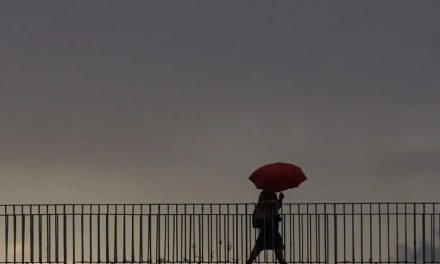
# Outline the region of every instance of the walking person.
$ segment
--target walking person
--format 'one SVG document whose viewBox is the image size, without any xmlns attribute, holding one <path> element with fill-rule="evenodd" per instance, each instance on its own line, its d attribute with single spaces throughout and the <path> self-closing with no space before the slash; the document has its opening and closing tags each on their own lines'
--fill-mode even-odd
<svg viewBox="0 0 440 264">
<path fill-rule="evenodd" d="M 264 216 L 264 220 L 255 225 L 258 226 L 259 232 L 255 245 L 251 252 L 246 264 L 251 264 L 257 257 L 262 250 L 266 250 L 271 249 L 275 251 L 275 255 L 279 263 L 284 264 L 286 263 L 283 256 L 283 249 L 282 238 L 278 230 L 279 228 L 279 222 L 281 221 L 281 217 L 279 216 L 278 211 L 281 207 L 284 194 L 280 193 L 278 198 L 275 192 L 266 190 L 264 190 L 260 193 L 257 206 Z"/>
</svg>

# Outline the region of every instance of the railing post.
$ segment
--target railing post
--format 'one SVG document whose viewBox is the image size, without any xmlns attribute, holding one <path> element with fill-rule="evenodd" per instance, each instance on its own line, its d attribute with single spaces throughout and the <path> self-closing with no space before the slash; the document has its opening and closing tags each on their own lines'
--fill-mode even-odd
<svg viewBox="0 0 440 264">
<path fill-rule="evenodd" d="M 4 208 L 5 226 L 5 258 L 6 264 L 8 261 L 8 255 L 9 239 L 8 235 L 9 227 L 9 222 L 8 224 L 9 219 L 7 209 L 7 205 L 5 205 Z"/>
<path fill-rule="evenodd" d="M 422 221 L 422 248 L 423 263 L 426 263 L 426 253 L 425 251 L 426 247 L 425 238 L 426 240 L 425 231 L 425 205 L 427 204 L 423 203 Z"/>
<path fill-rule="evenodd" d="M 63 205 L 63 258 L 64 264 L 67 264 L 67 229 L 66 224 L 67 226 L 66 211 L 66 205 Z"/>
<path fill-rule="evenodd" d="M 334 202 L 333 206 L 334 214 L 334 263 L 336 263 L 338 262 L 337 245 L 337 216 L 336 209 L 336 205 Z"/>
<path fill-rule="evenodd" d="M 329 252 L 328 245 L 328 218 L 327 209 L 327 205 L 328 204 L 324 203 L 324 247 L 325 253 L 324 251 L 325 259 L 325 263 L 329 264 L 329 255 L 328 250 Z"/>
<path fill-rule="evenodd" d="M 413 244 L 414 259 L 414 263 L 416 264 L 417 262 L 417 249 L 416 232 L 416 208 L 416 203 L 413 203 L 413 214 L 414 218 L 413 225 L 414 223 L 414 228 L 413 233 L 414 231 Z"/>
</svg>

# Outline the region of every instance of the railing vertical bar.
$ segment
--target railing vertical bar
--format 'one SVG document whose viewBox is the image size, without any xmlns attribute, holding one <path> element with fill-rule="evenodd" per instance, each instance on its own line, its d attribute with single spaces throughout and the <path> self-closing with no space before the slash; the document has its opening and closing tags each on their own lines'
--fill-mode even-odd
<svg viewBox="0 0 440 264">
<path fill-rule="evenodd" d="M 233 253 L 233 262 L 238 263 L 239 259 L 239 252 L 238 254 L 239 248 L 239 225 L 239 213 L 238 204 L 235 204 L 235 212 L 232 216 L 233 226 L 233 243 L 232 247 Z"/>
<path fill-rule="evenodd" d="M 382 208 L 380 203 L 377 204 L 378 209 L 379 227 L 379 258 L 379 262 L 382 262 Z"/>
<path fill-rule="evenodd" d="M 329 233 L 328 218 L 327 204 L 324 204 L 325 218 L 324 217 L 325 225 L 324 223 L 325 231 L 325 235 L 324 233 L 325 239 L 325 259 L 326 263 L 329 263 L 329 240 L 328 242 L 329 237 Z M 301 262 L 303 262 L 302 259 Z"/>
<path fill-rule="evenodd" d="M 76 248 L 76 244 L 75 237 L 76 239 L 75 224 L 75 215 L 76 217 L 75 209 L 75 205 L 72 205 L 72 263 L 75 263 L 76 259 L 75 257 L 76 253 L 75 252 Z"/>
<path fill-rule="evenodd" d="M 440 230 L 440 212 L 438 215 L 438 230 Z M 439 238 L 439 244 L 440 242 L 440 236 Z M 435 260 L 436 262 L 438 261 L 436 260 Z"/>
<path fill-rule="evenodd" d="M 151 220 L 152 222 L 151 211 L 151 203 L 148 207 L 148 258 L 147 258 L 150 264 L 153 260 L 152 253 L 152 225 Z M 125 252 L 124 255 L 125 257 Z M 124 260 L 125 262 L 125 259 Z"/>
<path fill-rule="evenodd" d="M 21 257 L 22 262 L 25 262 L 25 250 L 24 252 L 25 246 L 25 235 L 26 231 L 25 226 L 26 219 L 25 214 L 24 207 L 22 204 L 21 208 L 22 216 L 22 243 L 21 247 L 22 259 Z"/>
<path fill-rule="evenodd" d="M 5 216 L 5 263 L 8 263 L 9 259 L 8 252 L 9 254 L 9 221 L 8 210 L 8 206 L 6 205 L 4 206 Z"/>
<path fill-rule="evenodd" d="M 288 235 L 289 233 L 289 245 L 288 250 L 289 248 L 289 255 L 286 251 L 286 256 L 288 255 L 289 257 L 289 259 L 286 257 L 286 261 L 291 262 L 293 262 L 292 253 L 292 249 L 294 245 L 293 239 L 293 230 L 294 232 L 292 225 L 292 219 L 293 217 L 292 212 L 292 208 L 290 203 L 289 206 L 289 210 L 288 217 L 286 220 L 288 219 L 289 225 L 288 224 L 289 230 Z M 287 248 L 286 249 L 287 251 Z"/>
<path fill-rule="evenodd" d="M 51 220 L 51 216 L 49 208 L 50 208 L 49 205 L 46 205 L 46 233 L 47 235 L 46 240 L 47 252 L 46 261 L 50 263 L 52 259 L 51 256 Z"/>
<path fill-rule="evenodd" d="M 180 248 L 180 260 L 178 261 L 182 262 L 184 261 L 184 257 L 186 253 L 185 252 L 184 244 L 186 244 L 186 242 L 183 235 L 184 233 L 185 226 L 184 225 L 184 214 L 180 214 Z"/>
<path fill-rule="evenodd" d="M 116 205 L 114 205 L 114 228 L 114 243 L 113 248 L 114 246 L 113 253 L 113 262 L 118 262 L 118 234 L 117 236 L 118 229 L 117 231 L 118 223 L 118 206 Z"/>
<path fill-rule="evenodd" d="M 135 261 L 135 240 L 134 225 L 135 211 L 135 207 L 133 203 L 131 206 L 132 207 L 131 222 L 131 260 L 133 264 Z"/>
<path fill-rule="evenodd" d="M 395 203 L 396 222 L 396 254 L 396 261 L 398 264 L 399 260 L 399 228 L 399 208 L 397 203 Z"/>
<path fill-rule="evenodd" d="M 390 203 L 386 203 L 386 207 L 387 223 L 387 251 L 388 263 L 390 263 L 391 262 L 390 255 L 390 223 L 389 205 L 389 204 Z"/>
<path fill-rule="evenodd" d="M 180 235 L 182 231 L 181 224 L 180 226 L 179 224 L 179 207 L 176 203 L 175 207 L 176 213 L 174 218 L 175 236 L 176 249 L 175 252 L 175 258 L 172 259 L 177 262 L 179 259 L 179 252 L 181 256 L 181 250 L 182 248 L 180 246 L 180 252 L 179 249 L 179 239 L 181 240 L 181 235 L 179 238 L 179 233 Z M 179 225 L 180 227 L 180 231 L 179 229 Z M 181 242 L 180 244 L 182 244 Z"/>
<path fill-rule="evenodd" d="M 226 214 L 224 212 L 223 216 L 223 239 L 224 257 L 224 261 L 226 264 L 228 257 L 228 253 L 227 246 L 228 240 L 227 233 L 228 223 L 227 219 L 228 220 L 226 216 L 228 212 L 227 211 Z M 226 212 L 228 209 L 228 205 L 226 205 Z"/>
<path fill-rule="evenodd" d="M 249 234 L 248 229 L 249 231 L 248 225 L 249 227 L 248 218 L 248 204 L 245 204 L 245 212 L 244 216 L 245 226 L 245 254 L 244 254 L 246 259 L 248 259 L 249 255 L 248 256 L 249 249 L 248 251 L 249 247 L 248 246 L 250 242 L 250 239 L 248 238 Z"/>
<path fill-rule="evenodd" d="M 354 262 L 356 261 L 355 252 L 355 216 L 354 218 L 355 214 L 354 205 L 352 202 L 351 207 L 351 212 L 352 220 L 351 218 L 352 230 L 352 262 Z"/>
<path fill-rule="evenodd" d="M 306 222 L 306 239 L 307 251 L 306 249 L 307 262 L 310 263 L 310 247 L 311 249 L 310 242 L 310 229 L 309 225 L 310 221 L 309 208 L 309 204 L 306 204 L 306 218 L 305 216 Z"/>
<path fill-rule="evenodd" d="M 17 260 L 17 255 L 16 257 L 17 247 L 17 218 L 15 209 L 15 205 L 13 205 L 12 208 L 13 229 L 14 241 L 14 247 L 13 245 L 14 251 L 14 264 Z M 23 252 L 23 247 L 22 250 Z M 22 211 L 21 213 L 23 213 Z"/>
<path fill-rule="evenodd" d="M 106 207 L 105 220 L 105 255 L 106 263 L 110 262 L 109 261 L 109 206 L 107 203 Z"/>
<path fill-rule="evenodd" d="M 320 218 L 318 211 L 318 204 L 316 203 L 314 204 L 315 210 L 315 249 L 315 262 L 319 262 L 320 256 L 319 257 L 320 251 L 320 234 L 319 230 L 320 228 L 319 224 L 320 224 L 319 218 Z M 292 231 L 291 232 L 292 234 Z"/>
<path fill-rule="evenodd" d="M 407 219 L 407 205 L 405 202 L 404 207 L 404 224 L 405 226 L 404 230 L 405 244 L 404 250 L 405 248 L 405 253 L 404 251 L 405 257 L 405 263 L 408 263 L 408 245 L 407 232 L 408 228 Z"/>
<path fill-rule="evenodd" d="M 39 262 L 42 263 L 42 220 L 41 209 L 41 205 L 38 205 L 38 236 L 39 244 L 38 242 L 39 248 L 38 246 L 39 258 Z M 15 258 L 15 248 L 14 250 L 14 260 Z M 15 233 L 14 235 L 14 241 L 15 239 Z M 14 248 L 15 246 L 15 240 L 14 242 Z M 15 222 L 14 225 L 15 227 Z"/>
<path fill-rule="evenodd" d="M 199 262 L 203 262 L 205 261 L 204 252 L 205 248 L 204 241 L 204 233 L 205 235 L 204 229 L 205 225 L 204 224 L 204 205 L 201 205 L 201 215 L 199 215 L 199 245 L 200 243 L 199 250 Z"/>
<path fill-rule="evenodd" d="M 360 207 L 360 260 L 362 264 L 364 261 L 364 250 L 363 252 L 364 244 L 364 236 L 363 231 L 364 227 L 363 222 L 364 215 L 363 214 L 363 205 L 361 202 Z"/>
<path fill-rule="evenodd" d="M 422 210 L 422 253 L 423 263 L 426 263 L 426 237 L 425 230 L 426 232 L 425 225 L 425 217 L 426 207 L 425 209 L 426 204 L 424 203 L 423 202 L 422 208 L 423 212 Z"/>
<path fill-rule="evenodd" d="M 173 262 L 177 262 L 179 259 L 179 232 L 179 208 L 178 204 L 175 204 L 174 207 L 175 213 L 174 213 L 172 218 L 173 224 L 173 241 L 174 249 L 172 252 L 172 260 Z"/>
<path fill-rule="evenodd" d="M 240 253 L 240 258 L 242 261 L 243 262 L 247 260 L 246 257 L 245 249 L 246 245 L 245 229 L 244 222 L 245 224 L 245 220 L 244 218 L 246 217 L 244 213 L 244 206 L 243 209 L 243 213 L 240 213 L 239 217 L 240 231 Z"/>
<path fill-rule="evenodd" d="M 92 229 L 93 225 L 92 226 L 93 221 L 92 212 L 93 214 L 93 209 L 92 205 L 89 205 L 89 239 L 89 261 L 92 262 L 93 260 L 93 249 L 92 251 L 93 243 L 93 233 Z"/>
<path fill-rule="evenodd" d="M 207 263 L 211 263 L 211 253 L 212 255 L 211 249 L 212 231 L 212 217 L 211 219 L 212 213 L 212 204 L 210 204 L 208 208 L 209 210 L 209 211 L 206 217 L 207 225 Z"/>
<path fill-rule="evenodd" d="M 301 208 L 300 204 L 298 204 L 299 216 L 298 224 L 300 225 L 299 230 L 300 239 L 299 240 L 299 251 L 300 261 L 303 262 L 304 262 L 304 236 L 303 219 L 303 215 L 301 211 Z"/>
<path fill-rule="evenodd" d="M 139 241 L 139 256 L 140 262 L 144 262 L 143 251 L 143 205 L 140 205 L 140 211 L 139 220 L 140 224 Z"/>
<path fill-rule="evenodd" d="M 33 206 L 31 205 L 29 205 L 29 209 L 30 227 L 30 262 L 34 262 L 34 223 Z"/>
<path fill-rule="evenodd" d="M 187 236 L 187 204 L 186 204 L 182 207 L 184 207 L 183 229 L 184 235 L 183 242 L 184 240 L 184 251 L 181 253 L 184 253 L 184 260 L 186 263 L 189 259 L 188 260 L 187 241 L 188 243 Z M 188 245 L 188 249 L 190 252 L 190 245 Z"/>
<path fill-rule="evenodd" d="M 217 263 L 220 262 L 219 255 L 219 248 L 218 244 L 219 238 L 219 230 L 218 230 L 219 228 L 218 223 L 219 219 L 219 215 L 217 212 L 215 220 L 215 235 L 216 239 L 214 240 L 216 240 L 215 245 L 216 250 L 215 251 L 216 257 L 216 261 Z"/>
<path fill-rule="evenodd" d="M 227 204 L 226 207 L 226 213 L 224 216 L 224 229 L 225 241 L 224 245 L 225 249 L 225 262 L 229 261 L 230 257 L 229 250 L 229 230 L 230 226 L 229 217 L 229 204 Z"/>
<path fill-rule="evenodd" d="M 373 204 L 369 203 L 369 220 L 370 224 L 369 231 L 369 237 L 370 243 L 369 248 L 370 246 L 370 251 L 369 262 L 372 263 L 373 259 L 373 227 L 372 220 L 373 222 L 372 213 L 372 205 Z"/>
<path fill-rule="evenodd" d="M 284 212 L 284 206 L 285 205 L 281 204 L 280 211 L 280 223 L 281 227 L 282 243 L 282 254 L 284 261 L 286 258 L 285 249 L 286 239 L 287 241 L 286 234 L 286 226 L 285 217 L 286 219 Z"/>
<path fill-rule="evenodd" d="M 58 207 L 59 206 L 55 205 L 55 261 L 58 262 L 60 261 L 59 257 L 59 222 Z"/>
<path fill-rule="evenodd" d="M 294 213 L 291 217 L 292 230 L 291 234 L 292 238 L 292 262 L 296 262 L 296 256 L 295 243 L 296 239 L 295 224 L 295 215 Z M 296 214 L 297 216 L 298 214 L 298 210 Z"/>
<path fill-rule="evenodd" d="M 84 263 L 84 249 L 85 251 L 84 244 L 84 205 L 81 205 L 81 217 L 80 221 L 81 231 L 81 263 Z"/>
<path fill-rule="evenodd" d="M 197 231 L 198 229 L 196 225 L 197 221 L 197 217 L 199 213 L 195 204 L 193 204 L 193 211 L 192 215 L 193 221 L 193 228 L 192 226 L 193 234 L 193 262 L 198 262 L 198 253 L 197 253 L 200 246 L 197 234 Z"/>
<path fill-rule="evenodd" d="M 178 212 L 177 209 L 177 205 L 170 204 L 169 213 L 169 220 L 170 224 L 169 228 L 170 236 L 169 241 L 171 245 L 171 249 L 169 249 L 168 261 L 172 263 L 175 263 L 178 249 L 177 246 L 177 238 L 178 240 L 177 233 L 177 223 L 176 221 Z M 174 211 L 173 209 L 172 205 L 174 205 Z"/>
<path fill-rule="evenodd" d="M 198 210 L 196 205 L 196 211 L 194 215 L 194 231 L 197 249 L 195 255 L 196 256 L 195 260 L 196 262 L 200 262 L 201 260 L 201 250 L 203 247 L 202 245 L 201 228 L 202 223 L 200 221 L 200 217 L 203 212 L 203 205 L 201 208 L 199 204 L 199 206 Z"/>
<path fill-rule="evenodd" d="M 226 230 L 227 226 L 226 217 L 226 212 L 222 212 L 224 213 L 220 213 L 220 235 L 222 243 L 221 243 L 220 247 L 220 251 L 224 253 L 223 256 L 223 262 L 225 262 L 225 264 L 227 260 L 227 256 L 226 243 L 227 245 L 226 236 Z M 222 208 L 222 204 L 218 205 Z M 223 223 L 223 227 L 222 225 Z M 222 228 L 224 229 L 221 229 Z"/>
<path fill-rule="evenodd" d="M 440 230 L 440 212 L 438 215 L 438 230 Z M 439 237 L 439 244 L 440 242 L 440 235 Z M 436 262 L 438 261 L 436 260 L 435 260 Z"/>
<path fill-rule="evenodd" d="M 219 204 L 218 207 L 217 221 L 218 231 L 217 235 L 218 241 L 218 256 L 220 263 L 222 260 L 222 242 L 223 244 L 224 240 L 222 240 L 222 232 L 221 209 L 221 204 Z"/>
<path fill-rule="evenodd" d="M 67 262 L 67 227 L 66 209 L 66 205 L 63 205 L 63 262 L 66 264 Z"/>
<path fill-rule="evenodd" d="M 431 263 L 434 263 L 435 261 L 435 247 L 436 249 L 435 240 L 435 232 L 434 228 L 435 222 L 435 208 L 434 203 L 432 203 L 432 207 L 431 224 Z"/>
<path fill-rule="evenodd" d="M 193 229 L 192 227 L 192 223 L 193 217 L 192 219 L 192 214 L 190 214 L 188 215 L 189 219 L 189 229 L 188 236 L 189 234 L 188 253 L 188 259 L 190 263 L 193 262 L 192 258 L 193 256 L 192 252 L 193 254 L 194 245 L 192 243 L 192 233 Z M 192 209 L 194 210 L 194 204 Z"/>
<path fill-rule="evenodd" d="M 161 208 L 159 204 L 157 205 L 158 211 L 158 212 L 156 216 L 156 227 L 157 225 L 156 232 L 156 244 L 155 242 L 156 250 L 156 263 L 162 262 L 161 261 L 161 250 L 160 252 L 161 244 L 161 240 L 160 231 L 161 227 L 160 222 L 160 214 Z"/>
<path fill-rule="evenodd" d="M 337 210 L 335 202 L 333 205 L 334 220 L 333 218 L 334 226 L 334 246 L 333 244 L 334 250 L 334 263 L 337 263 L 338 261 L 338 256 L 337 247 L 338 243 L 337 236 L 338 235 L 337 230 Z"/>
<path fill-rule="evenodd" d="M 310 251 L 310 260 L 311 264 L 315 260 L 316 263 L 316 253 L 317 249 L 316 242 L 316 230 L 317 232 L 316 225 L 316 213 L 317 212 L 313 213 L 313 209 L 312 209 L 314 206 L 316 212 L 316 209 L 316 204 L 312 204 L 310 206 L 310 214 L 308 215 L 309 219 L 310 240 L 309 243 L 311 244 L 309 245 Z M 316 226 L 313 226 L 313 222 L 315 225 Z"/>
<path fill-rule="evenodd" d="M 126 216 L 125 207 L 125 203 L 123 206 L 122 214 L 123 212 L 122 219 L 122 258 L 123 262 L 126 262 L 127 260 L 127 246 L 126 227 L 126 219 L 124 219 L 128 216 Z"/>
<path fill-rule="evenodd" d="M 97 239 L 98 249 L 97 254 L 98 258 L 98 262 L 101 263 L 101 230 L 101 205 L 98 205 L 97 223 L 98 227 L 97 226 L 98 230 Z"/>
<path fill-rule="evenodd" d="M 344 255 L 343 260 L 345 262 L 347 262 L 346 245 L 346 205 L 344 202 L 342 205 L 343 227 L 343 257 Z"/>
<path fill-rule="evenodd" d="M 413 242 L 414 262 L 416 264 L 417 262 L 417 241 L 416 234 L 417 236 L 416 219 L 417 221 L 416 214 L 416 203 L 413 203 L 413 214 L 414 218 L 413 225 L 414 230 L 413 231 L 414 233 Z"/>
<path fill-rule="evenodd" d="M 170 255 L 169 252 L 169 244 L 170 238 L 169 236 L 171 232 L 170 233 L 169 221 L 170 213 L 169 204 L 167 204 L 166 207 L 165 224 L 165 244 L 166 244 L 164 257 L 166 262 L 169 262 Z"/>
<path fill-rule="evenodd" d="M 178 261 L 182 261 L 184 253 L 182 244 L 184 243 L 183 236 L 183 214 L 180 212 L 182 208 L 182 206 L 180 206 L 176 205 L 176 213 L 177 211 L 176 220 L 177 229 L 178 231 L 176 233 L 176 243 L 179 243 L 180 241 L 180 246 L 181 247 L 177 246 L 176 254 L 176 258 Z"/>
</svg>

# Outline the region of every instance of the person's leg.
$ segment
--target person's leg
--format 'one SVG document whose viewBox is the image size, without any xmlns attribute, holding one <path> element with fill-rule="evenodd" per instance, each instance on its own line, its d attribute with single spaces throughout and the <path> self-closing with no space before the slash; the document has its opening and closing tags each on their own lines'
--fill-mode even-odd
<svg viewBox="0 0 440 264">
<path fill-rule="evenodd" d="M 275 255 L 279 263 L 284 264 L 287 262 L 284 259 L 283 254 L 283 250 L 281 249 L 275 249 Z"/>
<path fill-rule="evenodd" d="M 249 258 L 246 262 L 246 264 L 251 264 L 257 257 L 261 251 L 257 249 L 256 245 L 252 250 L 250 254 Z"/>
</svg>

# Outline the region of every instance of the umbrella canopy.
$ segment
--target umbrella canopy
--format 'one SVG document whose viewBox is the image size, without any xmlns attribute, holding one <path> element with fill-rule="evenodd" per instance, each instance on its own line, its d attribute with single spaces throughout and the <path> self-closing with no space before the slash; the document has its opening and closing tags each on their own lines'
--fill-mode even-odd
<svg viewBox="0 0 440 264">
<path fill-rule="evenodd" d="M 278 162 L 276 163 L 268 164 L 261 167 L 254 171 L 249 178 L 255 185 L 258 189 L 262 189 L 277 192 L 283 191 L 289 189 L 298 187 L 301 183 L 307 179 L 301 168 L 293 164 L 287 163 Z"/>
</svg>

